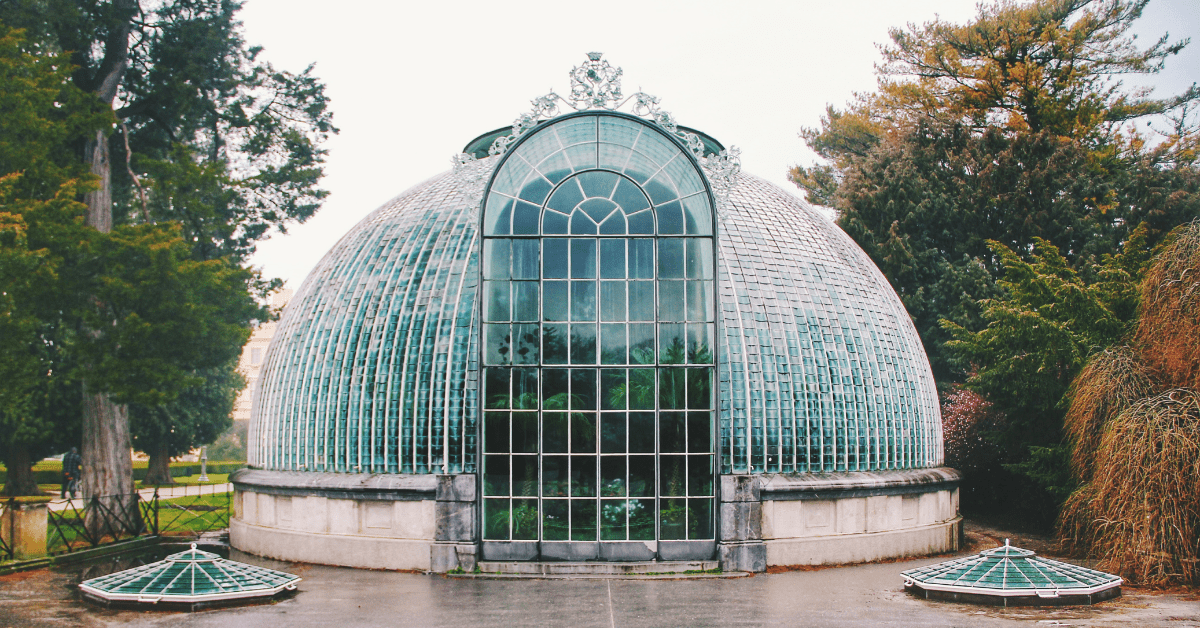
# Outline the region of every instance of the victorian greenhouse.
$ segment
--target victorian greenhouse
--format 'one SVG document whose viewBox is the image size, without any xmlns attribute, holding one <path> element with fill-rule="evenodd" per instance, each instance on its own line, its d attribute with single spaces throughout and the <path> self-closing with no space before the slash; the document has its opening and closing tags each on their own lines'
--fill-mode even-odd
<svg viewBox="0 0 1200 628">
<path fill-rule="evenodd" d="M 956 472 L 942 465 L 941 423 L 934 383 L 922 345 L 898 296 L 863 251 L 830 221 L 791 193 L 741 171 L 736 152 L 704 133 L 678 125 L 653 96 L 621 93 L 620 72 L 594 53 L 573 72 L 570 94 L 542 96 L 512 127 L 477 136 L 455 159 L 453 168 L 401 194 L 354 226 L 311 272 L 282 315 L 255 393 L 248 468 L 236 473 L 231 543 L 240 550 L 281 559 L 375 568 L 433 570 L 518 569 L 524 564 L 707 561 L 726 570 L 763 571 L 767 566 L 852 562 L 957 549 L 961 530 Z"/>
</svg>

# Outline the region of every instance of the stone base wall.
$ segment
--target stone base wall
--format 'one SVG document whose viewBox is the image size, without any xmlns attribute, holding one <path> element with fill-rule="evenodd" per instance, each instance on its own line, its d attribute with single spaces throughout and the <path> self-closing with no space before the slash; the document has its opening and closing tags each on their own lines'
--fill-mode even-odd
<svg viewBox="0 0 1200 628">
<path fill-rule="evenodd" d="M 232 478 L 235 490 L 230 528 L 230 545 L 240 550 L 274 559 L 364 568 L 444 571 L 470 562 L 471 552 L 460 552 L 459 542 L 474 540 L 474 476 L 408 476 L 275 472 L 251 469 L 238 471 Z"/>
<path fill-rule="evenodd" d="M 722 476 L 722 516 L 720 556 L 725 570 L 763 571 L 768 566 L 843 564 L 957 551 L 961 546 L 962 522 L 959 513 L 958 472 L 950 468 L 829 474 Z"/>
</svg>

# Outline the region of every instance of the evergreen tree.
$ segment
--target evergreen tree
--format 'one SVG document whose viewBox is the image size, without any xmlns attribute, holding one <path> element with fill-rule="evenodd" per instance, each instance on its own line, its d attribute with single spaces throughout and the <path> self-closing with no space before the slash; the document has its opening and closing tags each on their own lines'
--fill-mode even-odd
<svg viewBox="0 0 1200 628">
<path fill-rule="evenodd" d="M 135 447 L 149 454 L 150 458 L 144 484 L 174 484 L 169 467 L 171 457 L 182 455 L 195 447 L 213 442 L 234 424 L 231 416 L 238 392 L 245 386 L 244 378 L 237 371 L 237 358 L 225 364 L 195 373 L 204 380 L 201 384 L 187 388 L 172 402 L 156 405 L 130 404 L 131 429 Z"/>
<path fill-rule="evenodd" d="M 1198 88 L 1163 99 L 1121 85 L 1122 74 L 1154 74 L 1189 42 L 1163 37 L 1140 49 L 1129 31 L 1148 0 L 1005 0 L 980 6 L 976 18 L 963 25 L 937 21 L 892 30 L 875 92 L 860 94 L 845 109 L 829 108 L 818 129 L 805 129 L 803 138 L 826 162 L 791 172 L 810 200 L 835 208 L 839 224 L 879 265 L 907 307 L 927 350 L 939 386 L 963 381 L 1006 417 L 990 436 L 1012 476 L 986 478 L 984 482 L 1017 486 L 1007 497 L 1019 496 L 1048 523 L 1070 483 L 1062 437 L 1063 394 L 1089 354 L 1115 339 L 1132 306 L 1103 302 L 1099 292 L 1112 287 L 1121 251 L 1143 256 L 1176 226 L 1200 215 L 1200 170 L 1196 165 Z"/>
<path fill-rule="evenodd" d="M 1146 221 L 1150 245 L 1158 241 L 1173 227 L 1200 213 L 1200 180 L 1195 163 L 1197 132 L 1190 106 L 1200 95 L 1195 87 L 1173 98 L 1151 99 L 1142 91 L 1123 89 L 1116 75 L 1156 72 L 1188 42 L 1171 42 L 1165 37 L 1140 51 L 1128 31 L 1147 2 L 1114 0 L 1043 0 L 1024 5 L 1009 1 L 981 6 L 977 19 L 963 26 L 937 21 L 891 31 L 892 45 L 885 47 L 878 91 L 860 95 L 844 111 L 830 107 L 819 129 L 806 129 L 802 136 L 827 163 L 793 170 L 792 178 L 813 200 L 838 210 L 838 222 L 882 268 L 913 316 L 939 381 L 962 379 L 941 349 L 949 337 L 938 322 L 944 318 L 973 329 L 983 324 L 977 300 L 995 297 L 1003 264 L 986 243 L 991 239 L 1026 255 L 1039 237 L 1056 246 L 1069 263 L 1087 275 L 1103 254 L 1117 253 L 1135 225 Z M 1155 114 L 1173 115 L 1176 123 L 1154 139 L 1140 136 L 1126 123 Z"/>
<path fill-rule="evenodd" d="M 277 71 L 257 59 L 258 51 L 241 40 L 236 1 L 180 0 L 141 4 L 135 0 L 11 0 L 0 4 L 0 21 L 26 29 L 32 51 L 63 55 L 71 62 L 70 82 L 109 112 L 107 121 L 84 127 L 72 150 L 93 173 L 93 189 L 84 195 L 84 222 L 96 234 L 79 240 L 69 266 L 80 269 L 72 294 L 84 296 L 85 311 L 79 309 L 71 353 L 82 394 L 84 484 L 90 495 L 124 493 L 132 488 L 126 403 L 156 406 L 172 402 L 181 392 L 206 381 L 195 373 L 229 362 L 245 340 L 250 321 L 268 316 L 249 296 L 265 294 L 274 284 L 241 267 L 255 244 L 272 230 L 311 216 L 326 193 L 317 188 L 324 153 L 319 145 L 333 129 L 322 85 L 308 70 L 298 75 Z"/>
</svg>

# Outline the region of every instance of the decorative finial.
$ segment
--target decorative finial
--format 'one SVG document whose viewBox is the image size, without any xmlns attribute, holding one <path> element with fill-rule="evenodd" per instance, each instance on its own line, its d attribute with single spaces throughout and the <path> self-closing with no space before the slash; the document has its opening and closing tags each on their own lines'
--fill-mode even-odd
<svg viewBox="0 0 1200 628">
<path fill-rule="evenodd" d="M 682 142 L 700 163 L 711 185 L 717 204 L 718 216 L 723 216 L 729 206 L 728 200 L 731 190 L 737 185 L 737 177 L 740 172 L 740 151 L 735 146 L 716 154 L 706 155 L 703 142 L 697 134 L 679 128 L 675 118 L 668 112 L 661 109 L 658 97 L 640 91 L 628 97 L 623 94 L 621 86 L 622 69 L 614 67 L 604 60 L 602 52 L 589 52 L 587 61 L 570 72 L 572 90 L 566 99 L 553 91 L 531 101 L 532 109 L 522 114 L 514 121 L 511 134 L 496 138 L 488 151 L 490 156 L 502 155 L 522 136 L 541 122 L 558 116 L 560 103 L 576 111 L 599 109 L 615 111 L 632 101 L 632 114 L 649 120 Z M 472 155 L 457 155 L 452 159 L 457 173 L 474 160 Z"/>
<path fill-rule="evenodd" d="M 197 544 L 195 543 L 191 543 L 191 549 L 193 550 L 197 549 Z"/>
</svg>

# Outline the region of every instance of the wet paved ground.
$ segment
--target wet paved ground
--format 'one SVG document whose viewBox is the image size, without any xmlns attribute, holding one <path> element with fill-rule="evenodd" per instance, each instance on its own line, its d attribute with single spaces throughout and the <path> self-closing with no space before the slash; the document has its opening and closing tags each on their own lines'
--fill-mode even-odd
<svg viewBox="0 0 1200 628">
<path fill-rule="evenodd" d="M 296 596 L 273 604 L 187 613 L 98 609 L 80 601 L 74 585 L 84 576 L 78 571 L 41 570 L 0 577 L 0 626 L 163 626 L 231 628 L 245 626 L 592 626 L 612 628 L 630 626 L 918 626 L 943 627 L 1006 626 L 1200 626 L 1200 594 L 1152 594 L 1128 589 L 1123 597 L 1093 606 L 1055 609 L 1008 609 L 929 601 L 906 595 L 898 574 L 902 570 L 946 559 L 938 558 L 772 574 L 728 580 L 637 580 L 626 577 L 610 580 L 458 580 L 420 574 L 358 570 L 277 562 L 233 552 L 232 559 L 297 573 L 305 578 Z M 115 569 L 111 564 L 94 569 Z"/>
</svg>

